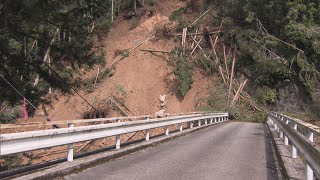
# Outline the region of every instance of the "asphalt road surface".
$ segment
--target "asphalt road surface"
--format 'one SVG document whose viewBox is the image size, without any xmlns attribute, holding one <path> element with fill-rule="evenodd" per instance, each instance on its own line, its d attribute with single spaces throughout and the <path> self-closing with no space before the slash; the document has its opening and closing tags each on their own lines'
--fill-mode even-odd
<svg viewBox="0 0 320 180">
<path fill-rule="evenodd" d="M 274 155 L 271 145 L 271 138 L 268 134 L 264 124 L 236 122 L 230 122 L 212 126 L 189 134 L 166 143 L 131 154 L 126 156 L 85 170 L 77 174 L 72 174 L 63 178 L 76 180 L 89 179 L 93 179 L 97 180 L 101 179 L 116 180 L 135 179 L 160 180 L 211 179 L 220 180 L 224 179 L 237 180 L 251 180 L 278 179 L 279 174 L 275 164 Z"/>
</svg>

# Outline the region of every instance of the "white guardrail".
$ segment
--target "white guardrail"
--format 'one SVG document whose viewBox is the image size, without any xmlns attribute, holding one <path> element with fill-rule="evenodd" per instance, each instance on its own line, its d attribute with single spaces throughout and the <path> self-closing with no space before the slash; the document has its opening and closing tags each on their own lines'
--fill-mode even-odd
<svg viewBox="0 0 320 180">
<path fill-rule="evenodd" d="M 140 131 L 145 131 L 145 140 L 148 141 L 150 137 L 149 130 L 154 128 L 165 127 L 166 129 L 165 134 L 169 136 L 169 125 L 180 125 L 178 130 L 183 131 L 183 123 L 189 123 L 189 127 L 193 129 L 193 125 L 196 121 L 200 127 L 204 120 L 204 124 L 208 124 L 219 123 L 228 120 L 228 113 L 210 113 L 206 112 L 196 114 L 184 115 L 152 119 L 148 118 L 144 120 L 124 122 L 120 122 L 119 118 L 117 122 L 108 124 L 103 124 L 74 127 L 74 123 L 68 123 L 68 128 L 53 129 L 47 130 L 33 131 L 16 133 L 4 134 L 0 134 L 0 156 L 8 155 L 18 153 L 41 149 L 64 145 L 68 145 L 68 152 L 67 157 L 68 161 L 73 161 L 73 143 L 75 143 L 112 136 L 116 136 L 116 149 L 120 149 L 120 135 Z"/>
<path fill-rule="evenodd" d="M 143 120 L 148 118 L 151 119 L 162 117 L 166 117 L 181 116 L 201 114 L 214 113 L 222 113 L 220 112 L 201 111 L 199 112 L 193 112 L 174 114 L 166 114 L 158 115 L 154 114 L 152 115 L 132 116 L 114 117 L 108 118 L 88 119 L 69 120 L 59 121 L 53 121 L 44 123 L 42 122 L 19 123 L 17 124 L 1 124 L 0 129 L 4 130 L 7 129 L 16 129 L 29 127 L 28 128 L 43 126 L 41 127 L 50 127 L 53 125 L 59 125 L 63 126 L 71 123 L 75 125 L 78 125 L 90 123 L 94 124 L 97 123 L 103 123 L 108 122 L 106 123 L 123 122 L 130 121 Z"/>
<path fill-rule="evenodd" d="M 274 127 L 280 138 L 284 138 L 285 145 L 289 146 L 289 141 L 291 145 L 291 154 L 292 158 L 297 158 L 297 151 L 299 151 L 299 154 L 304 161 L 305 165 L 305 180 L 314 180 L 314 173 L 317 178 L 320 178 L 320 148 L 314 142 L 314 136 L 320 137 L 320 128 L 309 123 L 304 122 L 304 121 L 287 116 L 274 112 L 269 112 L 268 115 L 268 119 Z M 305 133 L 299 132 L 299 129 L 303 130 Z"/>
</svg>

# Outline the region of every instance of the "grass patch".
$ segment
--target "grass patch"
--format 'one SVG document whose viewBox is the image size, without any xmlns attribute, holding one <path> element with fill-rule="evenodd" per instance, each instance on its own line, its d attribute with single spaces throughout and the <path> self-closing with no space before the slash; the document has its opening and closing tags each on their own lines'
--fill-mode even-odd
<svg viewBox="0 0 320 180">
<path fill-rule="evenodd" d="M 127 95 L 127 93 L 125 89 L 124 85 L 120 84 L 116 86 L 116 89 L 120 96 L 125 98 Z"/>
</svg>

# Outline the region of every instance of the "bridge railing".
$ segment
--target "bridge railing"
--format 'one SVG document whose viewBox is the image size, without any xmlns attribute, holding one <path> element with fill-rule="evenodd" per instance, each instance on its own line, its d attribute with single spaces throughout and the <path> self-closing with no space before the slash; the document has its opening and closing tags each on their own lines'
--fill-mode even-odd
<svg viewBox="0 0 320 180">
<path fill-rule="evenodd" d="M 150 135 L 149 130 L 154 128 L 165 127 L 165 135 L 169 135 L 169 126 L 174 125 L 179 125 L 179 130 L 183 131 L 183 123 L 188 123 L 190 128 L 193 128 L 195 122 L 200 127 L 203 121 L 206 124 L 210 124 L 219 123 L 228 120 L 228 113 L 210 113 L 206 112 L 204 113 L 199 113 L 193 114 L 159 118 L 152 119 L 147 117 L 145 120 L 121 122 L 121 118 L 117 118 L 117 122 L 113 123 L 75 127 L 73 122 L 68 123 L 68 128 L 53 129 L 47 130 L 33 131 L 5 134 L 0 134 L 0 156 L 8 155 L 18 153 L 47 148 L 65 145 L 68 145 L 67 157 L 68 161 L 73 161 L 73 143 L 76 143 L 91 140 L 114 136 L 116 137 L 116 149 L 120 149 L 120 136 L 123 134 L 131 133 L 139 131 L 145 131 L 145 140 L 149 142 Z"/>
<path fill-rule="evenodd" d="M 320 128 L 316 126 L 298 119 L 274 112 L 268 113 L 268 118 L 271 123 L 274 127 L 280 138 L 284 138 L 284 142 L 287 146 L 291 143 L 291 154 L 292 158 L 297 158 L 298 152 L 301 157 L 304 161 L 305 165 L 305 170 L 306 180 L 313 180 L 315 175 L 320 179 L 320 148 L 314 142 L 314 137 L 316 136 L 320 137 Z"/>
<path fill-rule="evenodd" d="M 9 129 L 29 128 L 34 127 L 40 126 L 45 127 L 50 127 L 53 125 L 66 126 L 71 123 L 79 126 L 85 124 L 92 123 L 90 124 L 103 123 L 107 123 L 105 122 L 111 123 L 120 122 L 131 121 L 142 120 L 147 118 L 152 119 L 162 117 L 167 117 L 193 115 L 199 115 L 208 113 L 212 113 L 214 112 L 205 111 L 202 111 L 198 112 L 178 113 L 172 114 L 168 114 L 170 113 L 158 115 L 154 114 L 150 115 L 134 116 L 129 116 L 117 117 L 105 118 L 85 119 L 72 120 L 56 121 L 42 123 L 42 122 L 21 123 L 17 124 L 1 124 L 0 128 L 4 130 Z M 219 113 L 223 114 L 223 112 L 215 112 L 213 113 L 219 114 Z"/>
</svg>

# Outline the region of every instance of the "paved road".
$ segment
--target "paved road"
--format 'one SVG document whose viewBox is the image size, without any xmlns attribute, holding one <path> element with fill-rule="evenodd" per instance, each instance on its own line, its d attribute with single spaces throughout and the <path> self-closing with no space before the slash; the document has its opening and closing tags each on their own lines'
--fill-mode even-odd
<svg viewBox="0 0 320 180">
<path fill-rule="evenodd" d="M 236 122 L 229 122 L 224 124 L 212 126 L 176 139 L 167 143 L 132 154 L 124 157 L 83 171 L 77 174 L 70 175 L 64 178 L 77 180 L 88 179 L 109 179 L 113 180 L 136 179 L 163 179 L 167 180 L 190 179 L 228 179 L 233 180 L 237 179 L 248 180 L 278 179 L 278 174 L 276 168 L 270 143 L 270 137 L 267 135 L 264 124 L 260 124 Z"/>
</svg>

